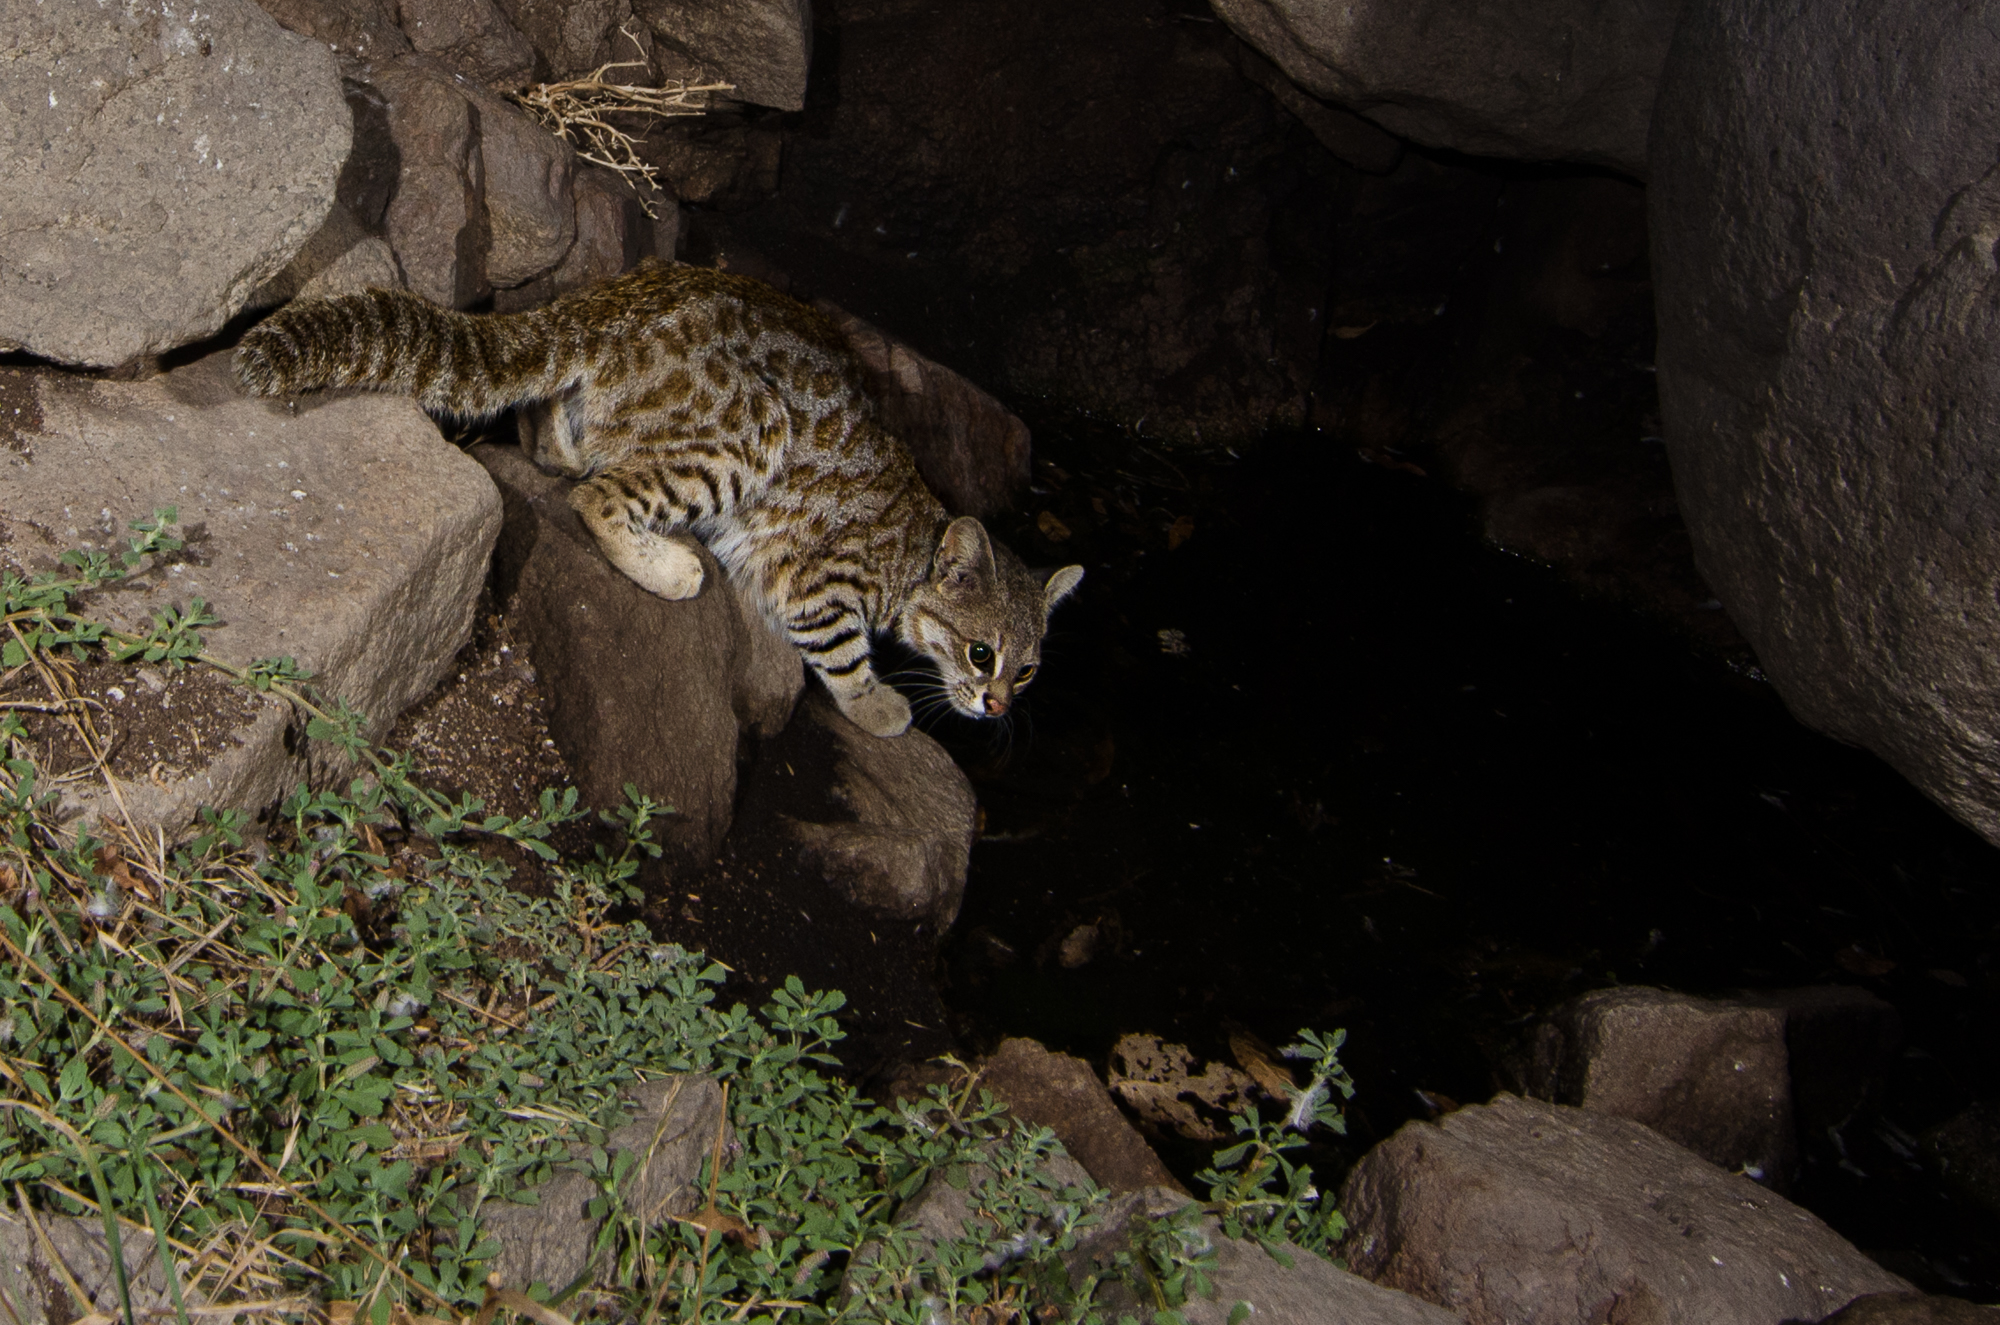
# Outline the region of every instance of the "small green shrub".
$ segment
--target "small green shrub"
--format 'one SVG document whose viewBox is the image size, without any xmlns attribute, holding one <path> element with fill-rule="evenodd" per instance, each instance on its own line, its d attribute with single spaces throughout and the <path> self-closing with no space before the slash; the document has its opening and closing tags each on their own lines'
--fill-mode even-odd
<svg viewBox="0 0 2000 1325">
<path fill-rule="evenodd" d="M 334 1314 L 372 1325 L 511 1308 L 541 1317 L 645 1322 L 1096 1322 L 1095 1279 L 1072 1286 L 1061 1259 L 1099 1219 L 1104 1193 L 1057 1183 L 1044 1162 L 1060 1148 L 1051 1133 L 1012 1121 L 969 1075 L 891 1110 L 859 1097 L 832 1069 L 842 997 L 788 982 L 759 1013 L 715 1004 L 722 968 L 614 917 L 667 808 L 632 794 L 589 859 L 563 859 L 549 842 L 553 828 L 580 817 L 575 791 L 544 793 L 536 814 L 508 818 L 418 787 L 405 760 L 367 743 L 360 714 L 320 701 L 288 658 L 232 668 L 203 651 L 201 606 L 158 613 L 146 634 L 121 633 L 78 613 L 74 598 L 175 544 L 169 511 L 138 525 L 127 554 L 65 557 L 70 574 L 4 578 L 5 668 L 36 668 L 64 709 L 57 655 L 212 666 L 303 709 L 309 738 L 339 745 L 363 770 L 343 791 L 301 789 L 283 803 L 269 845 L 247 850 L 240 816 L 206 811 L 194 837 L 169 851 L 108 829 L 59 832 L 17 713 L 0 709 L 0 1075 L 0 1182 L 21 1207 L 102 1218 L 115 1248 L 122 1219 L 165 1235 L 171 1292 L 258 1305 L 249 1315 Z M 1341 1039 L 1307 1034 L 1294 1051 L 1313 1073 L 1283 1121 L 1238 1118 L 1243 1141 L 1216 1156 L 1209 1206 L 1229 1234 L 1324 1251 L 1342 1227 L 1285 1153 L 1310 1126 L 1342 1126 L 1329 1092 L 1353 1090 L 1336 1057 Z M 694 1217 L 642 1226 L 621 1203 L 631 1158 L 602 1148 L 623 1117 L 622 1087 L 679 1073 L 709 1073 L 725 1085 L 735 1144 L 704 1168 L 705 1207 Z M 600 1225 L 590 1282 L 493 1293 L 479 1217 L 487 1203 L 522 1197 L 563 1165 L 597 1182 Z M 1199 1208 L 1148 1228 L 1113 1267 L 1165 1319 L 1211 1286 Z M 895 1223 L 900 1207 L 935 1174 L 962 1186 L 976 1165 L 991 1176 L 962 1235 L 928 1247 Z M 506 888 L 507 868 L 467 844 L 481 834 L 508 839 L 544 860 L 553 897 L 531 900 Z"/>
</svg>

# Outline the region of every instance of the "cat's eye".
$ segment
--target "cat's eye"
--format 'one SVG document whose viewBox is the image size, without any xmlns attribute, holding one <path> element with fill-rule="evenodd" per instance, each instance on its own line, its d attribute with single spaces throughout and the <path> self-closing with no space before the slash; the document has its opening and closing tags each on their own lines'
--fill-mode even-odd
<svg viewBox="0 0 2000 1325">
<path fill-rule="evenodd" d="M 1021 667 L 1016 676 L 1014 683 L 1016 688 L 1025 686 L 1032 680 L 1037 670 L 1037 664 L 1030 663 Z"/>
<path fill-rule="evenodd" d="M 967 646 L 967 658 L 973 666 L 982 670 L 989 668 L 995 658 L 994 650 L 984 642 L 974 641 Z"/>
</svg>

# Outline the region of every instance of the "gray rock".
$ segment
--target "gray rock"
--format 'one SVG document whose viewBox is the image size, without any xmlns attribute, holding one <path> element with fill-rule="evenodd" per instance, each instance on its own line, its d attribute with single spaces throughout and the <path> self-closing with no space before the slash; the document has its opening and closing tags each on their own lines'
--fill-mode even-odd
<svg viewBox="0 0 2000 1325">
<path fill-rule="evenodd" d="M 409 52 L 412 45 L 397 24 L 394 4 L 389 0 L 258 0 L 258 5 L 289 30 L 322 42 L 339 61 L 344 71 L 355 72 L 374 61 L 385 61 Z"/>
<path fill-rule="evenodd" d="M 980 1083 L 1004 1102 L 1013 1116 L 1027 1123 L 1049 1128 L 1099 1185 L 1119 1192 L 1154 1187 L 1178 1190 L 1182 1187 L 1115 1104 L 1105 1085 L 1085 1061 L 1050 1051 L 1032 1039 L 1009 1038 L 979 1065 Z"/>
<path fill-rule="evenodd" d="M 491 292 L 486 270 L 489 229 L 484 197 L 485 171 L 474 108 L 453 77 L 423 56 L 404 56 L 372 72 L 368 88 L 382 108 L 384 140 L 376 150 L 394 169 L 382 217 L 383 234 L 393 249 L 408 288 L 440 304 L 462 309 Z M 366 222 L 365 205 L 356 208 Z"/>
<path fill-rule="evenodd" d="M 0 178 L 0 344 L 64 362 L 105 368 L 211 336 L 308 241 L 330 208 L 351 132 L 334 60 L 324 47 L 286 31 L 247 0 L 219 0 L 195 10 L 149 1 L 111 8 L 81 0 L 51 0 L 10 10 L 9 55 L 0 68 Z"/>
<path fill-rule="evenodd" d="M 1387 174 L 1403 160 L 1403 142 L 1359 114 L 1320 101 L 1291 81 L 1277 66 L 1245 45 L 1235 51 L 1238 66 L 1245 76 L 1271 94 L 1278 103 L 1305 125 L 1328 151 L 1341 160 L 1370 174 Z"/>
<path fill-rule="evenodd" d="M 1234 30 L 1311 94 L 1362 113 L 1393 133 L 1431 147 L 1516 159 L 1561 160 L 1608 167 L 1644 178 L 1647 168 L 1648 127 L 1656 87 L 1682 0 L 1571 0 L 1468 5 L 1439 0 L 1398 3 L 1387 0 L 1211 0 L 1212 8 Z"/>
<path fill-rule="evenodd" d="M 248 303 L 251 308 L 271 308 L 295 298 L 325 298 L 375 287 L 394 288 L 403 284 L 393 251 L 384 239 L 369 233 L 346 205 L 337 201 L 318 231 L 291 263 L 260 288 Z"/>
<path fill-rule="evenodd" d="M 1634 986 L 1589 992 L 1561 1008 L 1540 1026 L 1529 1090 L 1541 1098 L 1639 1122 L 1715 1164 L 1782 1186 L 1797 1163 L 1785 1014 L 1778 1008 L 1704 999 L 1650 987 Z"/>
<path fill-rule="evenodd" d="M 701 1206 L 703 1195 L 697 1185 L 702 1164 L 719 1148 L 727 1149 L 732 1133 L 724 1118 L 722 1090 L 706 1076 L 676 1076 L 648 1082 L 622 1092 L 633 1111 L 628 1121 L 608 1134 L 603 1147 L 609 1153 L 631 1152 L 636 1160 L 621 1190 L 623 1215 L 637 1220 L 640 1227 L 653 1228 L 670 1215 L 686 1215 Z M 596 1182 L 585 1173 L 565 1169 L 537 1188 L 535 1203 L 490 1203 L 480 1210 L 482 1235 L 496 1239 L 502 1248 L 490 1265 L 502 1284 L 520 1289 L 539 1282 L 559 1291 L 585 1273 L 601 1220 L 590 1217 L 587 1206 L 601 1194 Z"/>
<path fill-rule="evenodd" d="M 1690 0 L 1663 75 L 1655 122 L 1649 211 L 1659 318 L 1658 381 L 1676 488 L 1700 568 L 1797 718 L 1874 752 L 1989 840 L 2000 841 L 2000 533 L 1990 515 L 2000 471 L 1990 439 L 2000 431 L 2000 382 L 1986 369 L 2000 354 L 1994 238 L 2000 235 L 2000 178 L 1990 145 L 2000 134 L 1989 72 L 2000 57 L 2000 37 L 1983 12 L 1910 0 L 1838 0 L 1779 18 L 1753 0 Z"/>
<path fill-rule="evenodd" d="M 292 403 L 244 398 L 230 377 L 227 354 L 142 382 L 86 381 L 51 373 L 5 372 L 5 390 L 26 410 L 0 451 L 0 561 L 27 570 L 46 570 L 70 546 L 122 549 L 128 523 L 176 505 L 187 549 L 91 596 L 89 611 L 124 628 L 144 628 L 154 610 L 203 598 L 223 624 L 204 632 L 210 651 L 237 664 L 288 655 L 316 674 L 313 685 L 365 712 L 376 737 L 436 682 L 468 636 L 501 511 L 491 483 L 408 401 L 381 396 L 317 397 Z M 135 822 L 174 832 L 202 805 L 257 810 L 304 780 L 346 771 L 319 742 L 306 742 L 287 706 L 275 700 L 245 702 L 232 686 L 226 693 L 245 707 L 231 737 L 166 757 L 166 772 L 122 779 L 123 804 Z M 112 816 L 118 808 L 99 790 L 71 802 L 86 813 Z"/>
<path fill-rule="evenodd" d="M 938 933 L 950 927 L 960 909 L 976 822 L 976 800 L 964 774 L 935 740 L 916 728 L 888 741 L 872 735 L 842 716 L 820 688 L 815 686 L 800 716 L 833 740 L 831 798 L 853 816 L 852 821 L 822 822 L 788 821 L 789 830 L 820 866 L 826 878 L 857 904 L 898 918 L 930 921 Z"/>
<path fill-rule="evenodd" d="M 1992 1325 L 2000 1316 L 1993 1307 L 1977 1305 L 1963 1299 L 1910 1293 L 1890 1293 L 1866 1295 L 1826 1319 L 1819 1325 Z"/>
<path fill-rule="evenodd" d="M 515 29 L 495 0 L 398 0 L 400 28 L 416 50 L 429 55 L 454 72 L 477 84 L 516 89 L 531 81 L 536 53 L 525 36 Z"/>
<path fill-rule="evenodd" d="M 827 302 L 816 303 L 838 323 L 863 367 L 883 425 L 909 448 L 926 483 L 954 513 L 989 519 L 1011 508 L 1030 482 L 1031 434 L 1024 422 L 963 376 L 931 360 L 868 323 Z"/>
<path fill-rule="evenodd" d="M 59 1325 L 94 1313 L 117 1321 L 123 1314 L 103 1223 L 95 1218 L 61 1216 L 44 1212 L 35 1215 L 32 1224 L 15 1213 L 0 1213 L 0 1289 L 5 1295 L 9 1325 Z M 154 1255 L 153 1234 L 127 1221 L 120 1228 L 120 1245 L 128 1281 L 128 1292 L 134 1318 L 174 1318 L 174 1308 L 162 1261 Z M 183 1284 L 183 1303 L 190 1308 L 206 1305 L 206 1299 L 189 1285 Z M 87 1300 L 78 1303 L 64 1282 L 65 1271 Z"/>
<path fill-rule="evenodd" d="M 576 206 L 572 190 L 577 161 L 574 150 L 511 103 L 485 89 L 476 87 L 467 93 L 476 106 L 490 244 L 486 263 L 487 275 L 494 285 L 504 288 L 520 284 L 555 267 L 571 249 L 576 236 Z"/>
<path fill-rule="evenodd" d="M 465 307 L 500 289 L 522 286 L 554 268 L 572 248 L 576 237 L 576 207 L 572 189 L 578 159 L 570 147 L 504 98 L 453 73 L 429 55 L 414 54 L 367 72 L 367 82 L 353 94 L 363 164 L 342 177 L 342 198 L 366 228 L 379 221 L 409 288 L 447 307 Z"/>
<path fill-rule="evenodd" d="M 577 171 L 573 185 L 575 241 L 557 266 L 516 287 L 495 291 L 494 312 L 515 312 L 539 307 L 559 294 L 619 274 L 651 254 L 654 237 L 652 222 L 645 216 L 638 195 L 613 172 L 598 166 L 585 166 Z M 672 200 L 667 200 L 662 216 L 671 215 Z"/>
<path fill-rule="evenodd" d="M 552 274 L 555 291 L 562 292 L 614 276 L 632 268 L 642 257 L 653 255 L 652 223 L 642 208 L 639 195 L 620 176 L 602 167 L 588 166 L 577 172 L 574 190 L 575 242 Z M 664 216 L 674 208 L 672 199 L 652 199 Z M 662 256 L 671 261 L 671 249 Z"/>
<path fill-rule="evenodd" d="M 1865 1293 L 1910 1290 L 1805 1211 L 1744 1178 L 1725 1172 L 1635 1122 L 1588 1110 L 1561 1107 L 1501 1094 L 1492 1103 L 1451 1112 L 1435 1123 L 1409 1123 L 1363 1158 L 1347 1181 L 1340 1204 L 1353 1229 L 1342 1248 L 1357 1273 L 1458 1312 L 1475 1325 L 1528 1319 L 1546 1325 L 1630 1320 L 1670 1325 L 1764 1325 L 1819 1319 Z"/>
<path fill-rule="evenodd" d="M 1216 1253 L 1209 1295 L 1192 1300 L 1178 1310 L 1188 1325 L 1225 1325 L 1241 1302 L 1251 1305 L 1250 1321 L 1275 1325 L 1463 1325 L 1460 1317 L 1411 1295 L 1376 1285 L 1290 1243 L 1282 1247 L 1291 1264 L 1283 1265 L 1253 1241 L 1228 1239 L 1213 1216 L 1199 1222 L 1200 1235 Z M 1094 1261 L 1101 1273 L 1111 1254 L 1131 1243 L 1137 1221 L 1167 1218 L 1189 1203 L 1187 1195 L 1165 1188 L 1152 1188 L 1117 1197 L 1102 1214 L 1103 1222 L 1069 1259 L 1073 1284 Z M 1114 1312 L 1133 1311 L 1142 1305 L 1126 1286 L 1112 1281 L 1099 1289 L 1097 1301 Z"/>
<path fill-rule="evenodd" d="M 646 592 L 611 566 L 567 503 L 568 482 L 541 472 L 515 447 L 479 446 L 469 453 L 494 476 L 506 503 L 506 526 L 496 553 L 496 593 L 523 632 L 531 657 L 552 698 L 549 733 L 573 770 L 584 802 L 602 809 L 623 805 L 627 782 L 678 811 L 665 825 L 664 838 L 678 865 L 705 865 L 730 826 L 736 793 L 738 740 L 743 731 L 773 732 L 783 727 L 804 680 L 797 652 L 746 611 L 711 555 L 700 550 L 709 579 L 700 595 L 671 603 Z"/>
<path fill-rule="evenodd" d="M 730 99 L 787 110 L 803 109 L 813 38 L 810 6 L 803 0 L 633 0 L 637 16 L 650 27 L 655 41 L 655 58 L 663 76 L 693 83 L 719 81 L 734 84 Z"/>
<path fill-rule="evenodd" d="M 1742 994 L 1742 1002 L 1778 1008 L 1786 1017 L 1785 1034 L 1795 1122 L 1801 1136 L 1823 1137 L 1837 1133 L 1878 1108 L 1887 1077 L 1896 1065 L 1904 1040 L 1901 1017 L 1892 1005 L 1869 991 L 1851 986 L 1816 986 Z"/>
<path fill-rule="evenodd" d="M 714 125 L 684 121 L 677 125 L 668 125 L 651 135 L 644 146 L 644 159 L 658 168 L 678 199 L 692 203 L 708 203 L 737 208 L 773 195 L 777 192 L 784 142 L 782 135 L 763 125 Z"/>
<path fill-rule="evenodd" d="M 610 62 L 637 61 L 636 67 L 614 70 L 611 77 L 629 83 L 651 84 L 659 75 L 652 62 L 653 38 L 649 28 L 634 19 L 631 0 L 498 0 L 514 27 L 526 36 L 538 56 L 538 78 L 553 82 L 581 77 Z"/>
</svg>

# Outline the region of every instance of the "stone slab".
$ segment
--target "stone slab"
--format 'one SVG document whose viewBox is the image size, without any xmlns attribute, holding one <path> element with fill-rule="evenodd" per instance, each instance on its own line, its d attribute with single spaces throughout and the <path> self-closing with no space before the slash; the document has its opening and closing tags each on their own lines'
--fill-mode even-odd
<svg viewBox="0 0 2000 1325">
<path fill-rule="evenodd" d="M 88 611 L 125 628 L 144 628 L 155 610 L 201 597 L 223 623 L 204 632 L 210 650 L 235 664 L 288 655 L 315 674 L 313 685 L 364 712 L 376 737 L 437 681 L 467 638 L 501 514 L 492 483 L 408 400 L 374 395 L 318 396 L 293 402 L 245 398 L 237 391 L 225 353 L 143 382 L 93 381 L 53 372 L 0 369 L 0 392 L 12 403 L 0 429 L 0 565 L 31 572 L 52 569 L 67 548 L 122 550 L 128 525 L 162 507 L 177 506 L 186 549 L 90 596 Z M 301 725 L 284 704 L 268 699 L 221 750 L 183 752 L 173 773 L 123 787 L 125 806 L 137 822 L 175 831 L 202 805 L 255 809 L 288 793 L 299 780 L 345 769 L 321 743 L 304 741 Z M 95 815 L 114 811 L 102 792 L 78 790 L 72 808 Z"/>
<path fill-rule="evenodd" d="M 314 234 L 333 203 L 337 176 L 350 147 L 350 122 L 333 57 L 323 45 L 286 31 L 248 0 L 206 0 L 197 9 L 151 0 L 108 6 L 88 0 L 43 0 L 8 7 L 6 60 L 0 60 L 0 335 L 0 343 L 65 363 L 106 367 L 201 340 L 217 332 Z"/>
<path fill-rule="evenodd" d="M 1436 1123 L 1409 1123 L 1362 1158 L 1345 1185 L 1340 1203 L 1352 1230 L 1342 1249 L 1356 1272 L 1457 1312 L 1473 1325 L 1534 1320 L 1539 1325 L 1600 1325 L 1607 1321 L 1670 1325 L 1771 1325 L 1820 1319 L 1866 1293 L 1909 1291 L 1909 1284 L 1875 1264 L 1810 1213 L 1627 1119 L 1501 1094 L 1491 1103 L 1450 1112 Z"/>
</svg>

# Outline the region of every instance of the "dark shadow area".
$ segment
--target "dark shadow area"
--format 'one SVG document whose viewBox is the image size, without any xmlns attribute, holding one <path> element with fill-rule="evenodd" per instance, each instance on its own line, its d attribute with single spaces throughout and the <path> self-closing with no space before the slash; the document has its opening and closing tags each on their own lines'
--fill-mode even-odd
<svg viewBox="0 0 2000 1325">
<path fill-rule="evenodd" d="M 1831 982 L 1861 982 L 1899 1007 L 1910 1039 L 1881 1124 L 1810 1139 L 1801 1200 L 1902 1273 L 1956 1292 L 2000 1286 L 2000 1220 L 1942 1191 L 1916 1160 L 1913 1138 L 2000 1087 L 1991 1052 L 2000 873 L 1993 851 L 1878 762 L 1797 726 L 1768 686 L 1698 650 L 1661 623 L 1578 594 L 1551 570 L 1481 543 L 1467 498 L 1412 475 L 1365 463 L 1325 434 L 1276 437 L 1239 464 L 1148 457 L 1127 438 L 1038 420 L 1038 482 L 1092 576 L 1058 619 L 1047 668 L 1006 747 L 976 729 L 939 730 L 972 771 L 988 819 L 946 965 L 958 1028 L 975 1050 L 1019 1034 L 1099 1062 L 1120 1033 L 1147 1030 L 1226 1059 L 1229 1022 L 1281 1044 L 1302 1027 L 1347 1027 L 1358 1095 L 1351 1155 L 1427 1110 L 1417 1091 L 1472 1103 L 1520 1085 L 1510 1068 L 1536 1015 L 1584 989 L 1638 982 L 1705 994 Z M 1066 969 L 1062 941 L 1084 924 L 1096 927 L 1095 955 Z M 1017 543 L 1045 554 L 1030 521 Z"/>
</svg>

